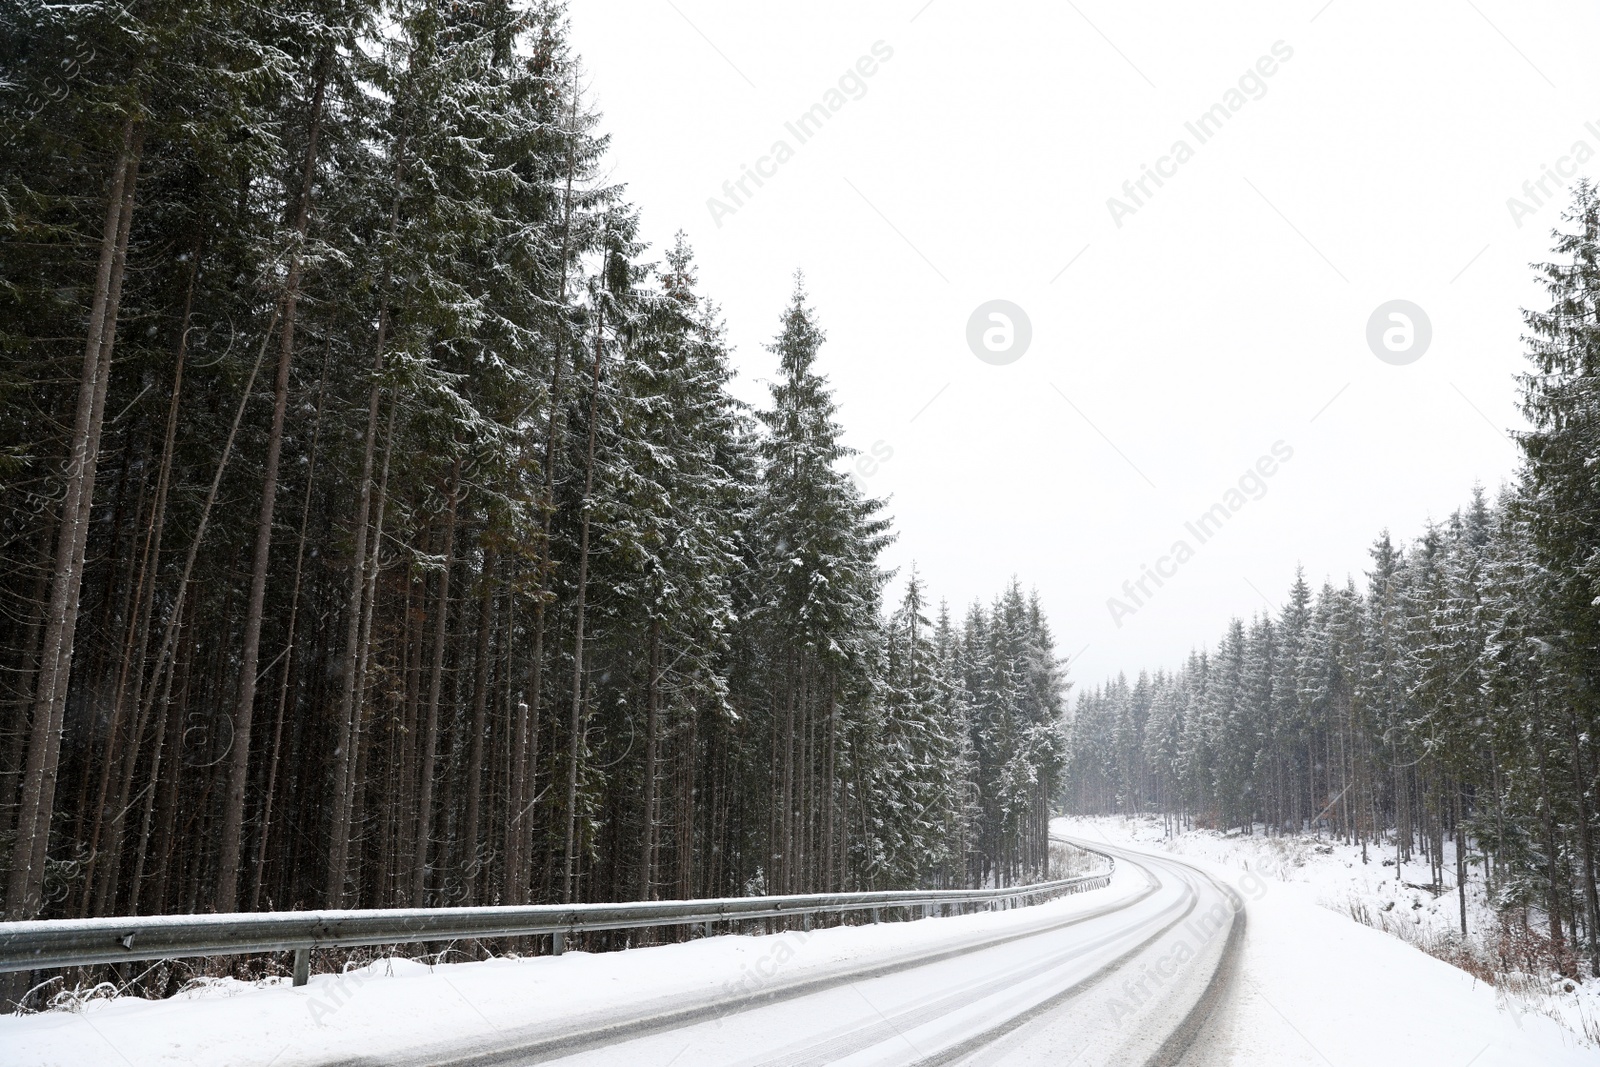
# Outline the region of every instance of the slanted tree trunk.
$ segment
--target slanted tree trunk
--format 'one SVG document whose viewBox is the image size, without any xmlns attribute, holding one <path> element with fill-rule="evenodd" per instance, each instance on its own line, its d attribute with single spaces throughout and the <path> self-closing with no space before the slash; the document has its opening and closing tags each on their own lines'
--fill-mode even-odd
<svg viewBox="0 0 1600 1067">
<path fill-rule="evenodd" d="M 44 634 L 50 574 L 49 569 L 54 550 L 56 518 L 48 506 L 42 509 L 32 562 L 35 578 L 28 602 L 30 606 L 27 621 L 21 628 L 19 672 L 15 691 L 18 697 L 10 704 L 15 709 L 12 729 L 4 753 L 0 757 L 0 796 L 15 797 L 20 776 L 29 705 L 33 694 L 41 642 Z M 0 832 L 10 831 L 15 814 L 8 804 L 0 821 Z"/>
<path fill-rule="evenodd" d="M 130 644 L 124 647 L 97 795 L 91 845 L 95 849 L 84 876 L 83 913 L 104 908 L 104 897 L 91 900 L 91 888 L 97 884 L 95 877 L 108 793 L 119 740 L 124 749 L 124 759 L 137 754 L 140 740 L 135 730 L 122 737 L 124 708 L 142 709 L 144 673 L 151 628 L 179 413 L 201 243 L 198 237 L 191 251 L 188 282 L 178 338 L 163 448 L 134 598 L 138 616 L 137 627 L 129 629 Z M 106 863 L 112 867 L 121 863 L 121 839 L 125 816 L 125 796 L 119 792 L 119 806 L 112 820 L 113 839 L 104 850 Z M 115 886 L 115 877 L 102 877 L 98 886 Z"/>
<path fill-rule="evenodd" d="M 358 661 L 362 659 L 363 602 L 368 584 L 367 555 L 373 472 L 381 392 L 376 376 L 382 369 L 384 336 L 387 328 L 388 314 L 386 308 L 380 315 L 378 330 L 378 350 L 374 360 L 374 380 L 369 391 L 368 416 L 363 450 L 358 507 L 354 522 L 355 542 L 350 569 L 350 592 L 346 618 L 346 634 L 340 702 L 335 728 L 331 829 L 325 898 L 330 907 L 343 905 L 347 875 L 352 785 L 351 776 L 354 759 L 354 722 L 358 715 L 355 700 L 359 677 Z"/>
<path fill-rule="evenodd" d="M 257 833 L 257 847 L 251 882 L 250 910 L 257 910 L 265 877 L 268 841 L 281 754 L 282 733 L 296 657 L 296 641 L 309 520 L 319 451 L 328 364 L 326 352 L 319 387 L 300 519 L 289 615 L 286 625 L 285 650 L 265 780 L 262 788 L 261 811 Z"/>
<path fill-rule="evenodd" d="M 246 787 L 248 776 L 262 624 L 284 424 L 287 410 L 290 371 L 294 356 L 296 321 L 302 262 L 302 246 L 307 232 L 326 77 L 326 58 L 321 63 L 313 95 L 306 152 L 294 223 L 295 242 L 286 278 L 273 414 L 268 438 L 241 660 L 238 698 L 218 848 L 217 879 L 212 906 L 221 913 L 236 909 Z"/>
<path fill-rule="evenodd" d="M 160 724 L 153 735 L 156 743 L 149 772 L 151 787 L 147 793 L 140 842 L 135 866 L 136 876 L 130 895 L 129 913 L 135 913 L 139 892 L 138 876 L 142 874 L 159 769 L 173 673 L 176 668 L 178 642 L 186 620 L 186 608 L 194 568 L 224 476 L 232 456 L 234 444 L 279 317 L 280 307 L 275 306 L 262 336 L 262 342 L 246 382 L 193 535 L 177 586 L 175 600 L 153 663 L 145 701 L 139 707 L 124 760 L 123 777 L 112 825 L 113 853 L 120 853 L 121 820 L 132 810 L 131 786 L 142 738 L 152 712 L 159 705 Z M 116 880 L 122 864 L 113 862 L 105 867 L 108 883 L 98 899 L 116 900 Z"/>
<path fill-rule="evenodd" d="M 116 325 L 142 146 L 142 127 L 131 118 L 125 124 L 120 148 L 112 168 L 101 239 L 100 256 L 90 314 L 67 464 L 46 624 L 38 671 L 27 759 L 23 771 L 19 809 L 7 890 L 6 919 L 17 920 L 34 917 L 40 909 L 72 658 L 95 476 L 116 332 Z"/>
<path fill-rule="evenodd" d="M 370 550 L 367 554 L 368 570 L 367 587 L 364 595 L 352 714 L 348 724 L 348 740 L 352 753 L 347 773 L 347 792 L 341 811 L 346 852 L 349 847 L 351 828 L 361 822 L 366 788 L 364 762 L 371 745 L 364 737 L 364 713 L 373 643 L 372 636 L 379 581 L 383 565 L 382 550 L 387 509 L 389 480 L 398 404 L 392 400 L 386 428 L 382 462 L 380 468 Z"/>
<path fill-rule="evenodd" d="M 135 468 L 150 457 L 150 434 L 147 430 L 137 451 L 130 435 L 121 461 L 110 531 L 107 574 L 97 584 L 102 592 L 99 617 L 91 623 L 93 631 L 109 638 L 114 628 L 113 617 L 121 621 L 122 637 L 116 646 L 106 639 L 97 645 L 94 660 L 87 674 L 96 690 L 105 686 L 108 674 L 112 674 L 112 704 L 117 705 L 119 686 L 127 680 L 126 661 L 137 629 L 133 611 L 135 586 L 142 580 L 145 561 L 137 531 L 145 511 L 148 479 L 140 476 L 132 508 L 133 535 L 123 535 L 128 519 L 128 495 Z M 89 788 L 98 750 L 115 749 L 109 739 L 115 735 L 112 722 L 118 718 L 115 712 L 107 718 L 103 741 L 97 714 L 88 723 L 77 774 L 78 790 L 70 809 L 75 815 L 70 839 L 78 843 L 85 840 L 85 822 L 89 815 Z M 79 895 L 80 910 L 90 894 L 88 877 Z M 120 654 L 112 654 L 112 662 L 120 664 L 114 671 L 107 671 L 107 658 L 112 649 L 120 649 Z M 106 754 L 98 761 L 102 768 L 108 768 L 112 755 Z M 122 579 L 126 562 L 131 580 Z M 126 559 L 123 550 L 124 540 L 128 542 Z M 93 844 L 89 863 L 93 863 Z"/>
<path fill-rule="evenodd" d="M 162 688 L 154 703 L 159 708 L 148 769 L 150 787 L 146 790 L 142 808 L 140 829 L 129 890 L 128 913 L 138 914 L 157 798 L 169 728 L 174 680 L 179 672 L 179 649 L 174 649 L 173 663 L 163 677 Z M 174 608 L 179 641 L 184 642 L 190 624 L 184 613 L 185 603 L 181 600 Z M 173 799 L 167 813 L 169 819 L 175 816 L 178 787 L 178 767 L 171 772 L 170 795 Z M 189 664 L 192 660 L 192 643 L 184 643 L 181 647 L 186 692 Z M 164 869 L 160 890 L 155 898 L 158 908 L 165 902 L 166 871 Z M 181 708 L 179 716 L 171 720 L 179 729 L 172 730 L 173 740 L 181 734 L 182 712 Z"/>
</svg>

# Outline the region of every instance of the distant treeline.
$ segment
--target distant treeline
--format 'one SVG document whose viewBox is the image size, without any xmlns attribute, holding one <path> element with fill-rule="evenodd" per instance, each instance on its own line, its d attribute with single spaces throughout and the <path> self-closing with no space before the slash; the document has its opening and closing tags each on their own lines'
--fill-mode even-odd
<svg viewBox="0 0 1600 1067">
<path fill-rule="evenodd" d="M 1066 803 L 1079 812 L 1167 812 L 1220 828 L 1265 825 L 1269 833 L 1317 830 L 1393 852 L 1401 864 L 1426 861 L 1434 886 L 1460 885 L 1467 863 L 1482 863 L 1497 907 L 1533 909 L 1544 917 L 1556 955 L 1577 947 L 1600 969 L 1600 906 L 1596 890 L 1596 849 L 1600 834 L 1600 359 L 1600 197 L 1581 183 L 1555 240 L 1555 260 L 1537 268 L 1550 297 L 1548 309 L 1525 312 L 1530 369 L 1518 379 L 1530 430 L 1518 436 L 1525 457 L 1517 479 L 1491 503 L 1479 490 L 1467 506 L 1403 546 L 1384 533 L 1372 546 L 1365 584 L 1310 586 L 1298 576 L 1279 611 L 1230 623 L 1214 649 L 1196 653 L 1179 669 L 1115 680 L 1080 696 L 1071 719 Z M 1446 840 L 1455 841 L 1454 870 L 1445 870 Z"/>
</svg>

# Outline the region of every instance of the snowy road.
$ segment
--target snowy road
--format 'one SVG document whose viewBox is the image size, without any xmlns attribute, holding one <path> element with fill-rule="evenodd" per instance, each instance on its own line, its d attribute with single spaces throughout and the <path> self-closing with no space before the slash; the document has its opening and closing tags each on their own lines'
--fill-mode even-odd
<svg viewBox="0 0 1600 1067">
<path fill-rule="evenodd" d="M 90 999 L 78 1010 L 0 1017 L 0 1065 L 24 1067 L 372 1067 L 390 1065 L 624 1064 L 651 1067 L 775 1064 L 1018 1064 L 1219 1067 L 1346 1067 L 1378 1062 L 1432 1067 L 1598 1067 L 1600 1053 L 1523 1001 L 1319 903 L 1315 891 L 1271 874 L 1258 851 L 1177 857 L 1161 850 L 1161 822 L 1141 824 L 1156 840 L 1135 837 L 1120 820 L 1060 820 L 1057 830 L 1120 858 L 1110 886 L 1027 908 L 946 918 L 748 936 L 723 935 L 621 951 L 440 963 L 385 957 L 343 974 L 319 973 L 305 987 L 215 979 L 165 1000 Z M 1248 931 L 1234 905 L 1237 891 L 1248 906 Z"/>
<path fill-rule="evenodd" d="M 1094 847 L 1119 857 L 1111 886 L 1024 909 L 750 937 L 725 935 L 621 952 L 585 952 L 443 964 L 385 957 L 344 974 L 315 974 L 308 986 L 218 980 L 162 1001 L 129 997 L 90 1001 L 79 1011 L 0 1017 L 0 1063 L 60 1067 L 121 1063 L 133 1067 L 344 1067 L 583 1065 L 1017 1064 L 1088 1065 L 1204 1064 L 1199 1045 L 1214 1046 L 1211 1028 L 1189 1058 L 1182 1055 L 1222 991 L 1243 923 L 1224 875 L 1210 876 L 1177 858 L 1095 840 Z"/>
<path fill-rule="evenodd" d="M 1176 1063 L 1222 986 L 1212 981 L 1242 926 L 1227 890 L 1205 874 L 1175 859 L 1112 848 L 1121 863 L 1138 869 L 1147 885 L 1121 900 L 1027 930 L 767 991 L 730 1004 L 624 1019 L 589 1033 L 526 1032 L 510 1045 L 453 1052 L 446 1048 L 419 1049 L 412 1058 L 344 1059 L 348 1067 L 395 1063 L 498 1065 L 557 1063 L 579 1067 L 618 1065 L 986 1064 L 1125 1065 Z"/>
</svg>

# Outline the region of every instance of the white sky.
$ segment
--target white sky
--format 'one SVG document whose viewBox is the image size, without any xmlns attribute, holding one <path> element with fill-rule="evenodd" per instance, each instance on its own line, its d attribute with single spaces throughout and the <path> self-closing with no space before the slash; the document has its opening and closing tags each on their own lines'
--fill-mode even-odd
<svg viewBox="0 0 1600 1067">
<path fill-rule="evenodd" d="M 1465 502 L 1475 479 L 1494 489 L 1515 467 L 1517 450 L 1502 430 L 1520 425 L 1512 376 L 1522 369 L 1520 308 L 1543 302 L 1528 263 L 1545 258 L 1565 191 L 1516 226 L 1506 202 L 1583 141 L 1600 151 L 1600 6 L 1579 2 L 1307 0 L 1219 4 L 909 0 L 780 4 L 726 0 L 572 0 L 572 24 L 612 146 L 613 175 L 642 209 L 646 236 L 659 250 L 682 227 L 697 250 L 703 289 L 722 304 L 737 351 L 740 396 L 762 402 L 774 362 L 765 351 L 799 266 L 829 338 L 819 363 L 834 385 L 850 444 L 893 454 L 862 480 L 871 493 L 888 497 L 900 538 L 885 563 L 919 569 L 954 606 L 997 592 L 1013 573 L 1040 590 L 1077 684 L 1180 661 L 1193 645 L 1214 641 L 1228 617 L 1278 604 L 1299 560 L 1314 582 L 1361 574 L 1369 542 L 1386 525 L 1406 540 Z M 1105 602 L 1186 534 L 1184 529 L 1280 439 L 1294 457 L 1136 612 L 1115 626 Z M 1418 303 L 1433 321 L 1432 347 L 1410 366 L 1381 363 L 1365 344 L 1366 321 L 1379 304 L 1398 297 Z M 1012 300 L 1032 318 L 1032 347 L 1007 367 L 980 362 L 964 341 L 969 314 L 988 299 Z M 785 130 L 881 40 L 893 54 L 806 144 Z M 1185 130 L 1281 40 L 1293 53 L 1206 144 Z M 1117 228 L 1105 203 L 1182 138 L 1194 155 Z M 718 227 L 706 205 L 781 138 L 795 154 Z"/>
</svg>

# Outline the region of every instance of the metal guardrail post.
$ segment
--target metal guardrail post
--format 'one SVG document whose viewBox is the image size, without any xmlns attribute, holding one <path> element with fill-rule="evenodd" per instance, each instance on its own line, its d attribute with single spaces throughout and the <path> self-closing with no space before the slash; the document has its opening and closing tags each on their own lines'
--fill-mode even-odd
<svg viewBox="0 0 1600 1067">
<path fill-rule="evenodd" d="M 309 980 L 310 966 L 310 947 L 302 947 L 294 950 L 293 985 L 298 987 L 307 985 Z"/>
<path fill-rule="evenodd" d="M 551 954 L 555 956 L 563 955 L 565 938 L 564 931 L 559 929 L 552 932 Z"/>
</svg>

